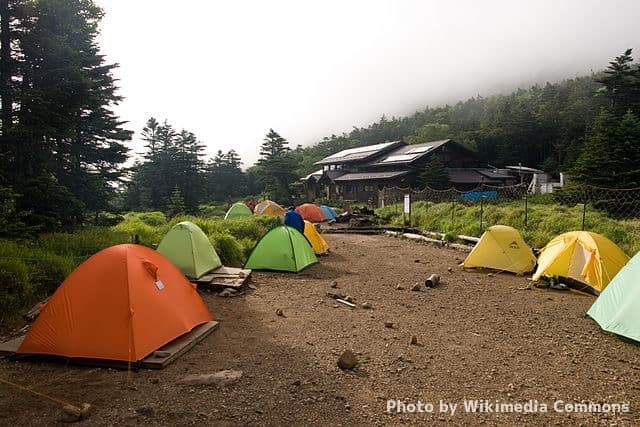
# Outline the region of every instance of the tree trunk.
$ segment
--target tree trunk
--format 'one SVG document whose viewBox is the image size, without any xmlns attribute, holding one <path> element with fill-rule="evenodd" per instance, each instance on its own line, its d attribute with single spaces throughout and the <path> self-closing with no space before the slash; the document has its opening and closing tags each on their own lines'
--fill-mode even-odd
<svg viewBox="0 0 640 427">
<path fill-rule="evenodd" d="M 0 94 L 1 110 L 0 115 L 2 136 L 6 136 L 12 127 L 13 106 L 12 87 L 12 70 L 11 45 L 10 22 L 11 18 L 9 15 L 9 0 L 0 0 Z"/>
</svg>

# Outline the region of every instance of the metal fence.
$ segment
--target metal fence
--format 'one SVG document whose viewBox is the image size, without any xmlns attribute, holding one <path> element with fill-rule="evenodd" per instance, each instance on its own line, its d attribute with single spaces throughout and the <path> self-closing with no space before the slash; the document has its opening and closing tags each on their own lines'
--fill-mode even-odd
<svg viewBox="0 0 640 427">
<path fill-rule="evenodd" d="M 527 228 L 536 225 L 530 223 L 530 211 L 538 205 L 551 205 L 569 207 L 570 211 L 582 225 L 582 230 L 587 230 L 604 215 L 615 220 L 631 220 L 640 219 L 640 188 L 628 189 L 605 188 L 588 185 L 572 186 L 559 189 L 552 193 L 542 194 L 529 194 L 526 184 L 511 186 L 497 186 L 481 185 L 469 191 L 462 191 L 454 189 L 438 190 L 427 187 L 421 190 L 395 187 L 386 187 L 378 192 L 378 207 L 394 206 L 398 214 L 402 214 L 405 198 L 408 194 L 411 202 L 424 201 L 441 204 L 450 203 L 451 224 L 453 224 L 457 210 L 462 206 L 475 206 L 479 207 L 478 220 L 478 232 L 482 231 L 493 224 L 487 218 L 486 214 L 493 206 L 508 203 L 522 208 L 515 211 L 518 224 L 504 224 Z M 438 230 L 445 232 L 450 230 Z"/>
</svg>

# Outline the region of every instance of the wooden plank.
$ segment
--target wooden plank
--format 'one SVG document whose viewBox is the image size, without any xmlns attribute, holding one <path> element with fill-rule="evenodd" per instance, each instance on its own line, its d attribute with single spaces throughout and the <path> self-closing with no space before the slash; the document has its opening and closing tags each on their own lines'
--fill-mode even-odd
<svg viewBox="0 0 640 427">
<path fill-rule="evenodd" d="M 0 344 L 0 355 L 5 356 L 11 356 L 15 354 L 25 338 L 26 335 L 23 335 L 8 341 Z"/>
<path fill-rule="evenodd" d="M 227 275 L 238 276 L 243 274 L 243 275 L 247 276 L 251 274 L 252 270 L 248 269 L 237 268 L 231 267 L 222 266 L 217 269 L 211 271 L 209 274 L 218 275 Z"/>
<path fill-rule="evenodd" d="M 150 369 L 162 369 L 201 341 L 215 330 L 219 326 L 219 322 L 215 321 L 211 321 L 198 326 L 188 333 L 181 336 L 172 341 L 153 353 L 149 356 L 141 361 L 140 367 Z"/>
<path fill-rule="evenodd" d="M 196 326 L 193 330 L 177 338 L 156 351 L 146 358 L 141 361 L 139 365 L 134 363 L 136 368 L 161 369 L 174 361 L 183 354 L 205 338 L 215 330 L 219 326 L 219 322 L 215 321 L 212 321 Z M 24 335 L 0 344 L 0 355 L 7 356 L 17 356 L 35 359 L 52 360 L 67 360 L 79 364 L 127 369 L 129 365 L 124 361 L 104 360 L 98 359 L 70 358 L 42 355 L 15 355 L 25 337 Z"/>
</svg>

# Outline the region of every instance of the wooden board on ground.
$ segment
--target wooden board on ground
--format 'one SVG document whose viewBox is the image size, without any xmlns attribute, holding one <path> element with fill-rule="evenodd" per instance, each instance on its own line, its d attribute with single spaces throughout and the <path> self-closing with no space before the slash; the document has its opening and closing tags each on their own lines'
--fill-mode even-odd
<svg viewBox="0 0 640 427">
<path fill-rule="evenodd" d="M 176 360 L 179 356 L 183 354 L 205 338 L 215 330 L 219 326 L 219 322 L 215 321 L 211 321 L 197 326 L 187 333 L 170 342 L 142 360 L 138 366 L 141 368 L 154 369 L 161 369 Z M 72 359 L 75 363 L 99 366 L 120 368 L 127 369 L 127 362 L 93 359 Z M 0 344 L 0 355 L 5 356 L 14 356 L 25 337 L 24 335 Z M 23 355 L 27 357 L 43 358 L 39 355 Z M 61 359 L 56 357 L 51 357 L 51 359 Z"/>
<path fill-rule="evenodd" d="M 16 353 L 19 347 L 22 343 L 26 335 L 23 335 L 3 343 L 0 343 L 0 355 L 5 356 L 10 356 Z"/>
<path fill-rule="evenodd" d="M 215 321 L 210 321 L 196 327 L 188 333 L 176 339 L 162 347 L 141 361 L 140 367 L 151 369 L 162 369 L 205 338 L 219 326 L 219 322 Z"/>
<path fill-rule="evenodd" d="M 210 272 L 195 281 L 196 284 L 205 287 L 221 287 L 239 288 L 248 281 L 252 271 L 253 270 L 222 266 L 217 269 Z"/>
</svg>

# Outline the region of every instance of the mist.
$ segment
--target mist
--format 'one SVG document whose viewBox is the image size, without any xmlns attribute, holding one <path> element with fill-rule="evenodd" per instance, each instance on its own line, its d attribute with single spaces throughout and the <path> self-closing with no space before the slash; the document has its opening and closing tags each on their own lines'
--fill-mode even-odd
<svg viewBox="0 0 640 427">
<path fill-rule="evenodd" d="M 208 146 L 207 155 L 235 148 L 247 168 L 256 161 L 262 140 L 271 127 L 289 140 L 291 147 L 312 145 L 326 136 L 348 132 L 355 126 L 364 128 L 384 115 L 396 117 L 480 95 L 487 96 L 600 71 L 626 49 L 640 47 L 637 19 L 640 15 L 640 1 L 624 1 L 464 1 L 328 1 L 317 4 L 293 1 L 204 2 L 191 0 L 181 2 L 98 0 L 106 14 L 101 26 L 100 46 L 108 61 L 121 64 L 115 72 L 124 101 L 114 110 L 136 134 L 130 145 L 134 154 L 143 151 L 139 133 L 150 116 L 193 132 Z"/>
</svg>

